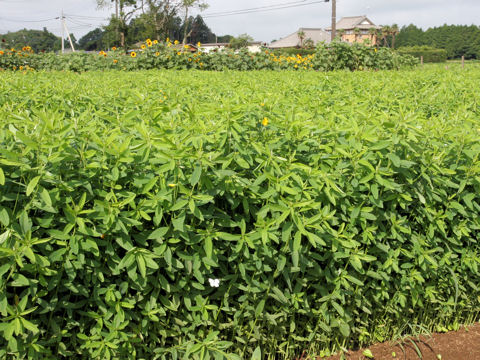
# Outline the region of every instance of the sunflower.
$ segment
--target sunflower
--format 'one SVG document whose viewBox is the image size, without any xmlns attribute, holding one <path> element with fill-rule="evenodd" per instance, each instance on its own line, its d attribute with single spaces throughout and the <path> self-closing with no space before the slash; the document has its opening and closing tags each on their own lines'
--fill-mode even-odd
<svg viewBox="0 0 480 360">
<path fill-rule="evenodd" d="M 22 49 L 22 51 L 27 51 L 27 47 L 25 45 Z"/>
<path fill-rule="evenodd" d="M 116 51 L 117 49 L 118 48 L 114 46 L 113 48 L 112 46 L 112 51 Z"/>
<path fill-rule="evenodd" d="M 262 120 L 262 124 L 265 128 L 267 126 L 269 122 L 268 118 L 264 117 L 264 119 Z"/>
<path fill-rule="evenodd" d="M 158 40 L 154 40 L 153 43 L 153 44 L 157 45 L 155 44 L 158 44 Z"/>
<path fill-rule="evenodd" d="M 157 52 L 154 54 L 158 57 L 160 54 L 161 53 Z"/>
<path fill-rule="evenodd" d="M 178 39 L 177 41 L 176 39 L 174 42 L 175 45 L 178 45 L 179 43 Z"/>
<path fill-rule="evenodd" d="M 4 52 L 2 51 L 0 51 L 0 55 L 4 55 Z"/>
<path fill-rule="evenodd" d="M 138 55 L 134 52 L 131 52 L 130 56 L 133 58 L 134 58 Z"/>
<path fill-rule="evenodd" d="M 118 62 L 117 58 L 116 60 L 115 58 L 113 61 L 114 64 L 117 64 Z"/>
<path fill-rule="evenodd" d="M 141 47 L 141 49 L 144 49 L 142 50 L 146 49 L 146 45 L 142 44 Z"/>
<path fill-rule="evenodd" d="M 149 42 L 147 42 L 148 47 L 152 47 L 152 43 L 153 44 L 150 40 Z"/>
</svg>

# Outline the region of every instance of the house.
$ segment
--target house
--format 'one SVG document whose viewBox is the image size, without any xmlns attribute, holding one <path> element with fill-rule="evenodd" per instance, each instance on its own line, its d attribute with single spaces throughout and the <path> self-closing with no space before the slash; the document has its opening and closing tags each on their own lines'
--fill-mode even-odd
<svg viewBox="0 0 480 360">
<path fill-rule="evenodd" d="M 206 44 L 201 44 L 200 49 L 203 53 L 217 52 L 227 48 L 229 48 L 230 43 L 204 43 Z M 261 51 L 261 47 L 265 45 L 261 42 L 252 42 L 248 44 L 247 48 L 249 52 L 253 53 L 257 53 Z"/>
<path fill-rule="evenodd" d="M 205 53 L 216 52 L 220 51 L 226 48 L 228 48 L 229 44 L 230 43 L 202 43 L 199 49 L 203 52 Z"/>
<path fill-rule="evenodd" d="M 300 28 L 299 30 L 291 34 L 286 37 L 276 41 L 272 42 L 268 47 L 273 49 L 286 48 L 298 48 L 303 47 L 306 43 L 310 42 L 314 46 L 321 42 L 330 42 L 331 36 L 328 32 L 320 28 Z"/>
<path fill-rule="evenodd" d="M 352 43 L 363 43 L 368 40 L 371 45 L 376 45 L 378 40 L 377 36 L 377 32 L 381 27 L 374 24 L 366 15 L 362 16 L 344 17 L 339 20 L 336 26 L 337 36 L 340 36 L 342 41 Z M 331 37 L 331 27 L 326 29 Z"/>
</svg>

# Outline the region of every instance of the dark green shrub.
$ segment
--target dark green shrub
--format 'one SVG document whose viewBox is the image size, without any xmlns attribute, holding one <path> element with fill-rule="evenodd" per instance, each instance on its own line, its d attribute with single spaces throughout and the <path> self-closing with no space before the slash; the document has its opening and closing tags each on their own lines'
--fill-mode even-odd
<svg viewBox="0 0 480 360">
<path fill-rule="evenodd" d="M 416 46 L 412 47 L 403 47 L 398 49 L 397 52 L 401 55 L 408 55 L 420 59 L 423 55 L 424 63 L 442 63 L 447 61 L 447 51 L 444 49 L 438 49 L 427 46 Z"/>
</svg>

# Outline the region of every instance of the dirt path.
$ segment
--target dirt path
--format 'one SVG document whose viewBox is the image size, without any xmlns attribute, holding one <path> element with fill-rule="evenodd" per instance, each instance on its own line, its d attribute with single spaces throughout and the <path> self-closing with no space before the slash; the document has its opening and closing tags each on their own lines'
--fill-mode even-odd
<svg viewBox="0 0 480 360">
<path fill-rule="evenodd" d="M 391 346 L 394 344 L 386 343 L 376 344 L 368 348 L 373 355 L 375 360 L 416 360 L 420 359 L 425 360 L 480 360 L 480 323 L 475 325 L 463 328 L 456 332 L 440 333 L 435 333 L 430 337 L 422 336 L 419 341 L 412 337 L 421 353 L 421 357 L 419 357 L 414 345 L 407 339 L 403 341 L 403 349 L 399 346 Z M 346 357 L 349 360 L 363 360 L 370 359 L 362 354 L 365 349 L 349 352 Z M 341 355 L 337 355 L 327 358 L 322 358 L 322 360 L 339 360 Z M 391 354 L 395 352 L 395 357 Z"/>
</svg>

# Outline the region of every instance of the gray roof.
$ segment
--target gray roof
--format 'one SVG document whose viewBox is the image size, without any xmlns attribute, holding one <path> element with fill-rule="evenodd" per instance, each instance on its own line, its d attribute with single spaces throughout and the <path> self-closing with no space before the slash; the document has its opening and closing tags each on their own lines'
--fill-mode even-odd
<svg viewBox="0 0 480 360">
<path fill-rule="evenodd" d="M 300 47 L 300 39 L 297 34 L 301 31 L 305 33 L 304 42 L 309 39 L 313 41 L 315 45 L 321 42 L 330 42 L 331 36 L 324 30 L 320 28 L 301 28 L 294 33 L 289 35 L 286 37 L 276 41 L 272 42 L 269 46 L 271 48 L 279 48 Z"/>
<path fill-rule="evenodd" d="M 340 29 L 351 30 L 356 28 L 363 29 L 367 29 L 374 28 L 379 29 L 381 27 L 374 24 L 367 16 L 363 15 L 364 16 L 343 17 L 337 22 L 336 26 L 337 30 Z M 331 31 L 331 26 L 326 30 Z"/>
</svg>

